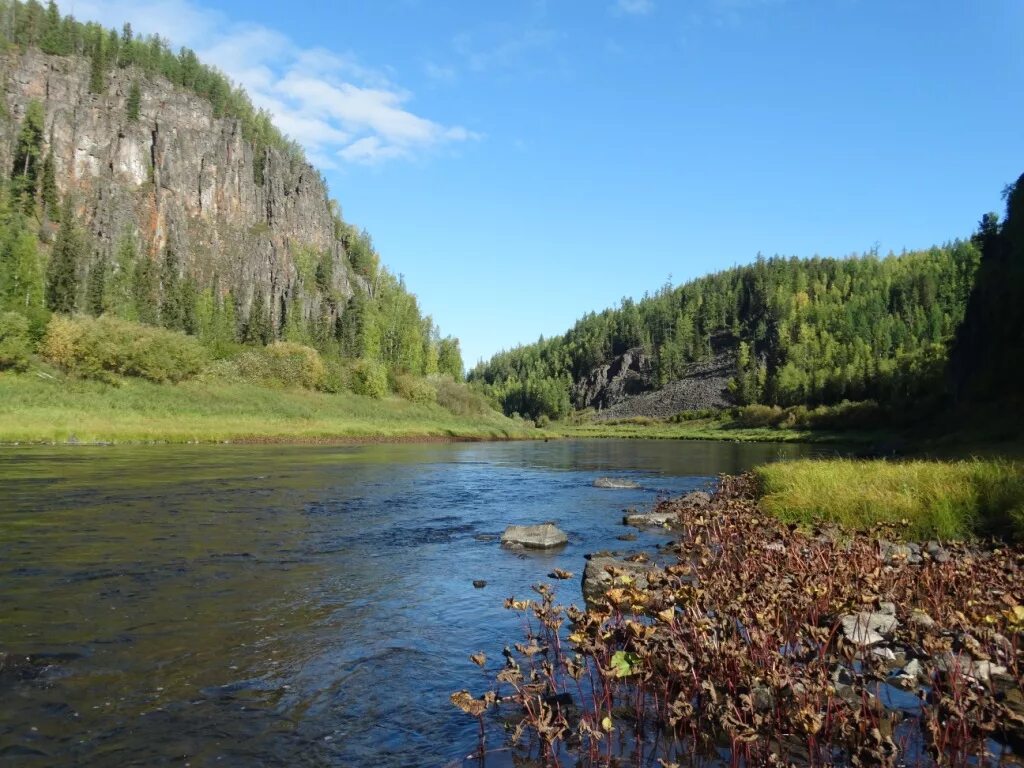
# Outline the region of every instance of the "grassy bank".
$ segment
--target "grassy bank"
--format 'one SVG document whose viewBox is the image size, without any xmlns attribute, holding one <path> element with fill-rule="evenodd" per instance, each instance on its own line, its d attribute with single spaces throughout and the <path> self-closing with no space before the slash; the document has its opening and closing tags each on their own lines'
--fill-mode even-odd
<svg viewBox="0 0 1024 768">
<path fill-rule="evenodd" d="M 117 385 L 58 375 L 1 373 L 0 378 L 0 442 L 65 442 L 71 437 L 83 442 L 129 442 L 301 441 L 342 440 L 350 438 L 427 438 L 496 439 L 535 436 L 536 429 L 527 431 L 522 425 L 493 412 L 460 417 L 437 405 L 418 404 L 393 396 L 379 400 L 346 392 L 333 394 L 297 389 L 273 389 L 246 383 L 215 383 L 196 380 L 179 384 L 158 384 L 138 379 L 121 379 Z"/>
<path fill-rule="evenodd" d="M 761 507 L 786 522 L 805 524 L 834 523 L 847 528 L 862 530 L 880 523 L 900 524 L 906 536 L 914 539 L 941 538 L 948 539 L 976 535 L 1003 535 L 1024 540 L 1024 464 L 1003 460 L 969 460 L 950 462 L 918 461 L 850 460 L 841 459 L 783 462 L 762 466 L 755 471 L 762 491 Z"/>
<path fill-rule="evenodd" d="M 745 426 L 737 424 L 730 416 L 720 416 L 676 422 L 640 418 L 617 421 L 592 421 L 576 424 L 556 422 L 549 425 L 548 430 L 562 437 L 574 439 L 599 438 L 636 439 L 718 440 L 748 442 L 792 442 L 871 445 L 892 442 L 893 432 L 881 430 L 832 430 Z"/>
</svg>

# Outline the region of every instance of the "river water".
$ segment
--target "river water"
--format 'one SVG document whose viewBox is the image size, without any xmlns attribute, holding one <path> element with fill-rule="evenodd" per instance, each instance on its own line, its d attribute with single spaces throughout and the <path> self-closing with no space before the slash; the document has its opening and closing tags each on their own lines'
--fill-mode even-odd
<svg viewBox="0 0 1024 768">
<path fill-rule="evenodd" d="M 667 539 L 659 533 L 640 533 L 637 542 L 621 542 L 623 508 L 650 506 L 658 497 L 707 487 L 718 474 L 813 451 L 807 446 L 671 441 L 593 441 L 327 447 L 248 446 L 0 448 L 0 654 L 0 764 L 13 766 L 130 765 L 457 766 L 475 746 L 476 723 L 450 705 L 448 695 L 462 687 L 481 694 L 502 661 L 501 648 L 522 638 L 520 620 L 501 606 L 508 595 L 527 597 L 555 566 L 581 575 L 587 551 L 649 549 Z M 504 551 L 495 539 L 508 524 L 550 521 L 569 532 L 570 544 L 552 555 Z M 639 490 L 602 491 L 591 484 L 601 474 L 628 477 L 642 484 Z M 581 602 L 579 580 L 556 582 L 560 602 Z M 469 663 L 468 655 L 481 650 L 489 656 L 486 672 Z"/>
</svg>

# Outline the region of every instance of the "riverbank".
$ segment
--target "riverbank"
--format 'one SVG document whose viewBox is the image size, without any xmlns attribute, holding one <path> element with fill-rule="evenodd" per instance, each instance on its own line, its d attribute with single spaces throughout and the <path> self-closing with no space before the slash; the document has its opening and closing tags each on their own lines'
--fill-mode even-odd
<svg viewBox="0 0 1024 768">
<path fill-rule="evenodd" d="M 179 384 L 158 384 L 139 379 L 121 379 L 115 384 L 39 372 L 22 374 L 0 373 L 0 443 L 214 443 L 218 442 L 297 443 L 360 442 L 416 440 L 490 440 L 534 438 L 538 431 L 490 410 L 460 416 L 435 404 L 419 404 L 394 396 L 376 399 L 347 392 L 333 394 L 297 389 L 276 389 L 245 383 L 187 382 Z"/>
<path fill-rule="evenodd" d="M 1024 746 L 1024 548 L 1018 546 L 924 542 L 892 547 L 892 527 L 862 530 L 792 526 L 764 510 L 756 477 L 725 477 L 711 502 L 697 507 L 683 500 L 661 502 L 654 511 L 670 515 L 680 538 L 656 560 L 641 553 L 605 566 L 602 590 L 583 589 L 592 596 L 585 610 L 558 606 L 554 588 L 538 584 L 539 599 L 509 600 L 505 606 L 525 616 L 530 634 L 497 677 L 492 695 L 452 702 L 483 713 L 494 700 L 526 714 L 515 734 L 542 763 L 565 751 L 589 765 L 612 765 L 616 750 L 643 751 L 647 759 L 683 764 L 696 755 L 716 754 L 750 765 L 866 764 L 887 766 L 916 762 L 927 753 L 949 766 L 995 761 Z"/>
</svg>

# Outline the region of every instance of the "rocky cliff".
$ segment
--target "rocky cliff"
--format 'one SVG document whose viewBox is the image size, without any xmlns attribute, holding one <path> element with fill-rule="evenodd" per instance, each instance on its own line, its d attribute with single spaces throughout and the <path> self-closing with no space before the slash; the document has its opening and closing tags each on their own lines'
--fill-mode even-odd
<svg viewBox="0 0 1024 768">
<path fill-rule="evenodd" d="M 335 262 L 330 290 L 340 307 L 352 291 L 353 276 L 335 226 L 336 216 L 319 171 L 294 155 L 272 148 L 256 157 L 252 145 L 243 139 L 239 120 L 216 117 L 209 102 L 160 78 L 142 76 L 132 68 L 112 70 L 102 95 L 89 92 L 90 61 L 77 56 L 51 56 L 32 48 L 0 59 L 3 115 L 0 119 L 0 168 L 10 169 L 17 130 L 30 102 L 37 99 L 45 109 L 44 152 L 53 152 L 60 194 L 71 193 L 78 217 L 92 234 L 96 258 L 113 252 L 122 237 L 134 237 L 140 250 L 156 261 L 169 247 L 177 254 L 183 269 L 202 285 L 210 285 L 216 275 L 221 291 L 233 290 L 244 316 L 257 292 L 263 291 L 276 321 L 284 304 L 299 295 L 305 316 L 319 310 L 323 297 L 314 290 L 299 290 L 300 283 L 310 283 L 309 264 L 328 253 Z M 140 86 L 141 102 L 138 119 L 129 119 L 128 101 L 133 79 Z"/>
</svg>

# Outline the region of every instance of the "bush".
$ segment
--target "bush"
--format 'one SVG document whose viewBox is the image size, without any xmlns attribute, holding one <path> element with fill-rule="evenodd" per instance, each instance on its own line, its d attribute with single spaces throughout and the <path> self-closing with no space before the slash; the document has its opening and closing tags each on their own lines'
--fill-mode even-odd
<svg viewBox="0 0 1024 768">
<path fill-rule="evenodd" d="M 437 392 L 434 386 L 426 379 L 405 374 L 401 374 L 395 377 L 394 386 L 394 392 L 401 397 L 414 403 L 426 405 L 437 403 Z"/>
<path fill-rule="evenodd" d="M 779 406 L 753 405 L 748 405 L 734 410 L 734 426 L 751 428 L 776 427 L 780 425 L 786 417 L 783 411 Z"/>
<path fill-rule="evenodd" d="M 276 342 L 262 348 L 247 350 L 236 359 L 240 376 L 254 383 L 289 388 L 322 389 L 326 379 L 326 368 L 318 351 L 310 347 L 290 342 Z"/>
<path fill-rule="evenodd" d="M 436 402 L 451 413 L 458 416 L 478 416 L 486 414 L 494 410 L 491 403 L 483 393 L 463 383 L 457 382 L 448 375 L 435 375 L 428 378 L 436 391 Z"/>
<path fill-rule="evenodd" d="M 371 397 L 375 399 L 383 399 L 388 393 L 388 384 L 386 370 L 383 365 L 376 361 L 367 359 L 358 359 L 352 366 L 352 388 L 355 393 Z"/>
<path fill-rule="evenodd" d="M 207 353 L 198 340 L 182 333 L 131 322 L 108 316 L 95 319 L 87 317 L 70 317 L 55 315 L 50 320 L 40 350 L 43 356 L 68 372 L 91 378 L 110 379 L 113 374 L 139 377 L 158 382 L 178 382 L 192 377 L 201 372 L 208 361 Z"/>
<path fill-rule="evenodd" d="M 23 315 L 12 312 L 0 313 L 0 370 L 7 369 L 21 371 L 27 368 L 32 349 L 28 319 Z"/>
<path fill-rule="evenodd" d="M 329 357 L 324 361 L 325 369 L 325 375 L 323 387 L 322 387 L 325 392 L 336 394 L 345 391 L 351 391 L 353 386 L 353 375 L 351 367 L 340 359 L 336 357 Z"/>
</svg>

